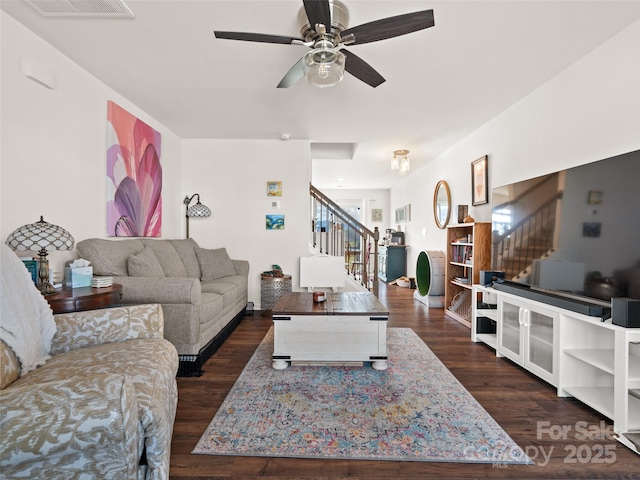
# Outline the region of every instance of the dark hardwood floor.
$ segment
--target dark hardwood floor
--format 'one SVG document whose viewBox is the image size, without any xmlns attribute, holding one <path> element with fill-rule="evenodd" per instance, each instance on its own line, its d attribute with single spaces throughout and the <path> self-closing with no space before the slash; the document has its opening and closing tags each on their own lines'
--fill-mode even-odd
<svg viewBox="0 0 640 480">
<path fill-rule="evenodd" d="M 610 421 L 595 411 L 573 399 L 556 397 L 556 389 L 504 358 L 497 358 L 493 350 L 483 345 L 471 343 L 469 329 L 443 314 L 443 309 L 429 309 L 412 298 L 413 290 L 382 284 L 379 298 L 390 310 L 389 327 L 411 327 L 502 427 L 532 458 L 536 465 L 508 465 L 354 460 L 333 460 L 195 455 L 191 452 L 254 351 L 271 325 L 271 320 L 257 312 L 251 317 L 246 317 L 226 342 L 205 365 L 205 374 L 200 378 L 178 378 L 179 401 L 172 446 L 170 475 L 172 479 L 252 479 L 258 477 L 273 479 L 338 479 L 507 478 L 555 479 L 568 478 L 640 478 L 640 456 L 611 438 L 609 430 Z M 568 433 L 555 435 L 564 425 Z"/>
</svg>

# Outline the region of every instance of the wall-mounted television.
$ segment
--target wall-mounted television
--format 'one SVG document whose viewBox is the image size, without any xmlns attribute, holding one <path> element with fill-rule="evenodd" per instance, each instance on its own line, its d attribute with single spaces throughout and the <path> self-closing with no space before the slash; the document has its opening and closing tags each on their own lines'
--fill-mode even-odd
<svg viewBox="0 0 640 480">
<path fill-rule="evenodd" d="M 505 272 L 506 281 L 533 290 L 546 292 L 606 306 L 613 296 L 640 299 L 640 150 L 534 178 L 494 188 L 492 192 L 492 270 Z"/>
</svg>

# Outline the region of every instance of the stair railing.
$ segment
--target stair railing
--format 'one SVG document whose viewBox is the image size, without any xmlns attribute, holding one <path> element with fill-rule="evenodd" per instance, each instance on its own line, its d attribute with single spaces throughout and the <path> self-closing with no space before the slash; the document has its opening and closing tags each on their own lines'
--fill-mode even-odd
<svg viewBox="0 0 640 480">
<path fill-rule="evenodd" d="M 501 235 L 494 235 L 493 252 L 493 269 L 497 271 L 504 271 L 506 279 L 517 279 L 530 273 L 534 260 L 543 258 L 553 252 L 555 243 L 554 234 L 555 236 L 556 212 L 561 198 L 564 192 L 560 191 L 517 224 L 513 226 Z"/>
<path fill-rule="evenodd" d="M 377 296 L 379 286 L 378 275 L 378 253 L 379 231 L 376 226 L 373 232 L 361 223 L 310 183 L 311 209 L 311 244 L 322 254 L 344 257 L 346 273 L 371 291 Z"/>
</svg>

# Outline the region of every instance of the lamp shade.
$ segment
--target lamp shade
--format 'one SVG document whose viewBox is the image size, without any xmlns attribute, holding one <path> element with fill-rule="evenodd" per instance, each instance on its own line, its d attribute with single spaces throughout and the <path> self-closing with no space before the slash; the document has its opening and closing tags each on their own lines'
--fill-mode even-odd
<svg viewBox="0 0 640 480">
<path fill-rule="evenodd" d="M 210 208 L 202 204 L 198 201 L 197 203 L 189 207 L 187 211 L 187 217 L 211 217 L 211 212 Z"/>
<path fill-rule="evenodd" d="M 303 58 L 303 69 L 305 78 L 309 84 L 321 88 L 331 87 L 337 84 L 343 79 L 345 64 L 345 55 L 336 49 L 327 47 L 323 44 L 320 48 L 316 48 L 308 52 Z"/>
<path fill-rule="evenodd" d="M 12 250 L 25 251 L 31 250 L 35 251 L 46 250 L 44 251 L 65 250 L 71 250 L 74 246 L 74 240 L 70 233 L 64 229 L 56 225 L 51 224 L 43 220 L 41 215 L 40 221 L 30 224 L 25 225 L 17 229 L 8 236 L 6 243 Z"/>
</svg>

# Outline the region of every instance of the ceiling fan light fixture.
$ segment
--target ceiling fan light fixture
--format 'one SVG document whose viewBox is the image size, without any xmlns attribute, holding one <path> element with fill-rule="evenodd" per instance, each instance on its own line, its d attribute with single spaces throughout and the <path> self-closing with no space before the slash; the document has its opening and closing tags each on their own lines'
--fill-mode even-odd
<svg viewBox="0 0 640 480">
<path fill-rule="evenodd" d="M 311 85 L 321 88 L 326 88 L 334 86 L 341 82 L 344 75 L 345 61 L 345 57 L 343 53 L 336 49 L 323 44 L 307 53 L 303 58 L 303 70 L 306 81 Z"/>
</svg>

